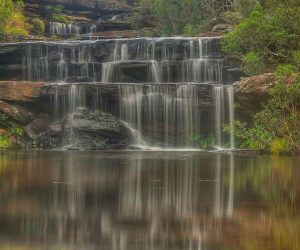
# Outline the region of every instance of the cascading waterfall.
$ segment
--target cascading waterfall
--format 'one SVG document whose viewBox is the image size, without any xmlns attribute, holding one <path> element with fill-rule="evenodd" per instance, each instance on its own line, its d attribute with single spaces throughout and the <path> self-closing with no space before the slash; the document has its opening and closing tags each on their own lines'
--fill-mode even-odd
<svg viewBox="0 0 300 250">
<path fill-rule="evenodd" d="M 140 39 L 129 39 L 78 41 L 50 43 L 38 43 L 27 46 L 23 60 L 24 70 L 24 79 L 46 81 L 62 84 L 71 84 L 77 82 L 84 82 L 102 84 L 118 85 L 119 91 L 117 105 L 119 109 L 119 117 L 130 129 L 135 138 L 134 144 L 141 146 L 172 148 L 198 148 L 200 144 L 209 144 L 221 148 L 234 148 L 234 97 L 233 88 L 228 80 L 226 65 L 218 49 L 219 43 L 219 38 L 142 38 Z M 75 109 L 81 105 L 73 95 L 79 95 L 78 91 L 65 97 L 69 112 L 75 112 Z M 108 106 L 102 101 L 99 105 L 97 98 L 102 94 L 97 90 L 94 94 L 92 108 L 105 109 L 100 106 Z M 223 131 L 224 124 L 230 124 L 230 135 L 226 135 Z M 67 108 L 56 107 L 57 111 L 61 113 Z M 213 115 L 210 115 L 209 103 L 211 103 Z M 213 137 L 210 142 L 203 142 Z M 209 122 L 215 124 L 208 127 Z"/>
<path fill-rule="evenodd" d="M 61 35 L 79 35 L 81 32 L 81 27 L 75 24 L 68 24 L 55 22 L 51 22 L 49 23 L 50 27 L 50 34 Z"/>
</svg>

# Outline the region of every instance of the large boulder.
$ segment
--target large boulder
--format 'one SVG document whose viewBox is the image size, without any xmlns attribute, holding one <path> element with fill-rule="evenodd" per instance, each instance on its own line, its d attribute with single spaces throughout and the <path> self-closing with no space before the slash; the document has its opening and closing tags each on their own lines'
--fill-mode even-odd
<svg viewBox="0 0 300 250">
<path fill-rule="evenodd" d="M 128 132 L 126 128 L 111 114 L 100 111 L 92 111 L 86 108 L 77 108 L 76 112 L 72 114 L 69 114 L 65 124 L 64 125 L 64 129 L 66 137 L 66 141 L 69 141 L 70 146 L 68 147 L 71 149 L 90 149 L 94 150 L 113 149 L 121 149 L 126 147 L 128 143 Z"/>
</svg>

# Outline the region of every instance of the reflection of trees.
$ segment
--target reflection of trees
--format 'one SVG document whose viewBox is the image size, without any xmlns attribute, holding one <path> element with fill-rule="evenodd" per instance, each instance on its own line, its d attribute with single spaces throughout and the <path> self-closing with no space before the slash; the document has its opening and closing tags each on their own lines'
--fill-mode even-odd
<svg viewBox="0 0 300 250">
<path fill-rule="evenodd" d="M 299 200 L 297 200 L 299 193 L 298 183 L 297 162 L 294 158 L 284 157 L 271 157 L 262 156 L 258 157 L 241 158 L 237 165 L 241 166 L 236 173 L 236 195 L 241 200 L 248 203 L 247 207 L 242 206 L 238 208 L 240 216 L 238 218 L 240 226 L 240 249 L 244 249 L 289 250 L 293 250 L 300 249 L 300 233 Z"/>
</svg>

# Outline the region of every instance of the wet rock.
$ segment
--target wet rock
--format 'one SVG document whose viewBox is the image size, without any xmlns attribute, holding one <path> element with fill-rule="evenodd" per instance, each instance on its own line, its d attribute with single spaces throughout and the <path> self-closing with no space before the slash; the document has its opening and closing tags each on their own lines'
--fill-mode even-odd
<svg viewBox="0 0 300 250">
<path fill-rule="evenodd" d="M 62 139 L 63 135 L 62 124 L 60 123 L 51 124 L 51 120 L 49 116 L 46 114 L 39 114 L 32 122 L 25 127 L 25 132 L 27 136 L 27 140 L 24 147 L 28 148 L 33 149 L 31 148 L 47 149 L 57 147 L 61 144 Z"/>
<path fill-rule="evenodd" d="M 48 115 L 44 114 L 41 114 L 37 116 L 30 124 L 26 126 L 25 130 L 30 137 L 33 137 L 39 134 L 49 130 L 50 126 L 50 119 Z"/>
<path fill-rule="evenodd" d="M 75 113 L 69 115 L 66 121 L 64 129 L 65 129 L 66 140 L 70 142 L 71 147 L 70 145 L 69 149 L 88 149 L 99 150 L 108 149 L 125 148 L 127 144 L 128 135 L 126 134 L 126 130 L 118 120 L 111 114 L 100 111 L 92 111 L 88 109 L 84 108 L 77 108 Z"/>
</svg>

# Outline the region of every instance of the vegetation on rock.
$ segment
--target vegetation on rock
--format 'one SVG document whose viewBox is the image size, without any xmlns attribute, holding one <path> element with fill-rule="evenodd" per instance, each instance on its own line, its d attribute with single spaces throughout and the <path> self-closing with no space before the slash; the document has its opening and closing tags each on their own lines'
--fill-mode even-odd
<svg viewBox="0 0 300 250">
<path fill-rule="evenodd" d="M 8 35 L 27 35 L 28 33 L 28 27 L 29 27 L 26 21 L 26 19 L 23 13 L 24 5 L 22 1 L 18 0 L 19 1 L 5 0 L 0 0 L 0 35 L 2 38 Z"/>
<path fill-rule="evenodd" d="M 17 148 L 19 139 L 23 136 L 23 128 L 19 126 L 14 122 L 10 120 L 8 116 L 2 113 L 0 113 L 0 149 L 8 149 Z"/>
<path fill-rule="evenodd" d="M 235 121 L 235 132 L 237 137 L 241 140 L 239 146 L 242 148 L 247 148 L 280 154 L 290 153 L 299 154 L 300 152 L 300 78 L 299 74 L 294 74 L 287 76 L 285 72 L 282 76 L 282 71 L 277 73 L 277 81 L 274 87 L 270 91 L 270 95 L 271 97 L 268 102 L 264 105 L 262 110 L 254 116 L 253 126 L 249 126 L 245 123 L 240 121 Z M 226 126 L 225 130 L 229 130 L 230 128 Z"/>
</svg>

